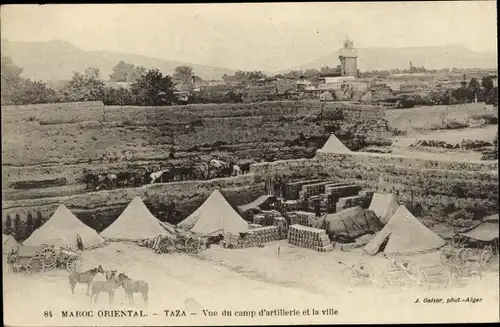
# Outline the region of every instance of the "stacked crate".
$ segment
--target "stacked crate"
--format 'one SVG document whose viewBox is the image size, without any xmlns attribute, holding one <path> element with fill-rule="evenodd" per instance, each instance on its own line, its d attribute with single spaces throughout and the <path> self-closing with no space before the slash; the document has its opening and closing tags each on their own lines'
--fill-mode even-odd
<svg viewBox="0 0 500 327">
<path fill-rule="evenodd" d="M 284 196 L 286 199 L 295 200 L 299 199 L 299 190 L 300 192 L 303 185 L 317 183 L 322 181 L 324 180 L 318 179 L 313 179 L 315 180 L 301 181 L 297 182 L 287 183 L 285 187 L 285 192 Z"/>
<path fill-rule="evenodd" d="M 283 212 L 290 212 L 300 210 L 301 206 L 300 202 L 296 200 L 286 200 L 281 202 L 280 207 L 282 208 Z"/>
<path fill-rule="evenodd" d="M 237 248 L 242 248 L 255 247 L 264 243 L 278 240 L 283 239 L 283 235 L 280 232 L 280 228 L 277 226 L 266 226 L 264 227 L 254 228 L 249 230 L 244 237 L 240 237 L 238 238 L 234 247 Z"/>
<path fill-rule="evenodd" d="M 289 225 L 299 224 L 299 218 L 296 212 L 287 212 L 287 216 Z"/>
<path fill-rule="evenodd" d="M 363 199 L 362 208 L 363 208 L 367 209 L 369 206 L 374 193 L 373 191 L 362 191 L 358 193 L 360 194 L 359 195 L 364 198 Z"/>
<path fill-rule="evenodd" d="M 253 224 L 264 225 L 265 221 L 265 215 L 261 214 L 256 214 L 255 216 L 254 214 L 253 220 Z"/>
<path fill-rule="evenodd" d="M 336 184 L 330 184 L 325 187 L 325 192 L 328 197 L 328 205 L 327 205 L 329 213 L 333 213 L 337 212 L 337 207 L 336 205 L 340 198 L 353 196 L 357 196 L 361 190 L 361 186 L 349 183 L 340 183 Z"/>
<path fill-rule="evenodd" d="M 333 246 L 330 242 L 325 230 L 299 225 L 291 225 L 288 231 L 288 243 L 296 246 L 313 249 L 317 251 L 323 252 L 327 252 L 333 250 Z"/>
<path fill-rule="evenodd" d="M 309 217 L 315 217 L 316 215 L 315 213 L 302 211 L 297 211 L 295 212 L 297 219 L 297 224 L 307 226 L 309 222 Z"/>
<path fill-rule="evenodd" d="M 265 216 L 264 224 L 262 225 L 267 226 L 273 225 L 275 217 L 281 217 L 281 213 L 279 211 L 275 210 L 263 210 L 262 212 L 261 210 L 261 214 Z"/>
<path fill-rule="evenodd" d="M 340 198 L 336 204 L 336 210 L 337 212 L 347 208 L 349 208 L 357 206 L 362 206 L 364 201 L 364 197 L 358 195 L 356 196 L 346 197 Z"/>
<path fill-rule="evenodd" d="M 325 189 L 326 185 L 333 183 L 330 181 L 327 182 L 323 182 L 310 184 L 306 184 L 301 187 L 301 191 L 299 193 L 299 199 L 305 200 L 313 196 L 319 195 L 325 193 Z"/>
<path fill-rule="evenodd" d="M 249 228 L 252 229 L 259 228 L 263 226 L 259 224 L 258 224 L 249 224 Z"/>
</svg>

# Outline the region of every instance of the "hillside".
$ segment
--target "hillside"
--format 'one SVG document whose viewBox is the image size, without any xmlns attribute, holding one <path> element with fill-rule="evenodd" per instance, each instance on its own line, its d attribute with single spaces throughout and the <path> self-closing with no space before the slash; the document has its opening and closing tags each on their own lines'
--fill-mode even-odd
<svg viewBox="0 0 500 327">
<path fill-rule="evenodd" d="M 111 74 L 113 67 L 121 60 L 137 65 L 142 65 L 148 69 L 156 68 L 160 69 L 163 73 L 171 74 L 175 68 L 180 65 L 187 65 L 191 66 L 196 74 L 207 80 L 218 79 L 224 74 L 230 74 L 235 72 L 229 69 L 167 60 L 132 54 L 101 51 L 86 51 L 66 41 L 56 40 L 45 42 L 17 42 L 2 39 L 2 56 L 7 56 L 11 57 L 13 61 L 24 69 L 23 77 L 30 78 L 34 80 L 52 81 L 67 80 L 71 78 L 73 71 L 77 71 L 81 72 L 88 67 L 93 67 L 98 68 L 101 72 L 103 77 L 106 78 Z"/>
<path fill-rule="evenodd" d="M 391 48 L 362 48 L 358 49 L 358 68 L 362 71 L 373 70 L 400 69 L 409 68 L 410 60 L 414 66 L 423 66 L 428 69 L 455 68 L 497 68 L 496 54 L 474 52 L 461 45 L 451 45 L 449 46 L 421 47 Z M 340 64 L 338 51 L 337 51 L 326 56 L 305 64 L 290 69 L 302 69 L 319 68 L 324 66 L 335 67 Z"/>
</svg>

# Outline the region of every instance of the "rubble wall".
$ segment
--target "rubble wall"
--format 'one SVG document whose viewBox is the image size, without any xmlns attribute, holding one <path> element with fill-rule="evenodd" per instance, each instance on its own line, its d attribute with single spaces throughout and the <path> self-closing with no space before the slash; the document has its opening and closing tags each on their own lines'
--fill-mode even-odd
<svg viewBox="0 0 500 327">
<path fill-rule="evenodd" d="M 294 160 L 269 163 L 261 163 L 252 165 L 251 170 L 254 174 L 265 176 L 286 176 L 297 175 L 308 177 L 313 173 L 319 173 L 336 179 L 347 180 L 353 180 L 368 189 L 381 192 L 391 192 L 398 196 L 400 200 L 409 205 L 418 203 L 425 210 L 441 212 L 451 205 L 457 208 L 482 209 L 494 213 L 498 212 L 498 162 L 494 161 L 484 162 L 461 162 L 430 160 L 386 155 L 362 153 L 348 154 L 338 154 L 322 153 L 318 151 L 318 155 L 313 160 Z"/>
</svg>

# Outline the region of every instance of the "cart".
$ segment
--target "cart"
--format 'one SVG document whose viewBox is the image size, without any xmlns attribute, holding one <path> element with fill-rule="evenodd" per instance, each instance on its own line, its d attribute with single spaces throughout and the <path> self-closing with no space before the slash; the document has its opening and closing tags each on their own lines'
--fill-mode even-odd
<svg viewBox="0 0 500 327">
<path fill-rule="evenodd" d="M 465 262 L 464 258 L 464 254 L 466 250 L 466 248 L 462 247 L 456 248 L 458 247 L 449 246 L 445 246 L 442 250 L 440 255 L 441 263 L 445 265 L 460 265 L 464 263 Z"/>
<path fill-rule="evenodd" d="M 354 264 L 350 265 L 341 261 L 338 262 L 344 266 L 341 270 L 342 276 L 345 284 L 352 287 L 361 284 L 371 283 L 380 284 L 380 283 L 374 280 L 374 271 L 372 267 L 363 262 L 357 263 L 359 264 Z"/>
<path fill-rule="evenodd" d="M 65 268 L 68 272 L 72 271 L 73 266 L 77 264 L 81 264 L 81 254 L 69 248 L 61 248 L 57 256 L 57 265 L 62 268 Z"/>
<path fill-rule="evenodd" d="M 445 288 L 449 286 L 451 279 L 451 273 L 448 267 L 439 265 L 425 265 L 418 268 L 420 282 L 421 286 L 423 286 L 429 289 L 433 287 L 441 288 Z"/>
<path fill-rule="evenodd" d="M 81 260 L 81 255 L 73 250 L 65 248 L 57 249 L 52 245 L 40 245 L 38 246 L 21 246 L 15 251 L 11 252 L 8 256 L 8 262 L 12 271 L 17 272 L 24 270 L 33 275 L 53 268 L 57 266 L 66 268 L 69 272 L 76 261 Z"/>
<path fill-rule="evenodd" d="M 481 266 L 478 262 L 470 261 L 460 265 L 450 265 L 451 278 L 460 284 L 464 284 L 464 283 L 472 278 L 477 278 L 482 279 L 482 270 Z"/>
<path fill-rule="evenodd" d="M 418 267 L 411 261 L 403 260 L 396 261 L 393 257 L 387 256 L 386 257 L 389 261 L 389 262 L 385 269 L 384 280 L 385 284 L 388 288 L 392 290 L 397 288 L 402 290 L 406 290 L 410 288 L 414 285 L 421 285 Z"/>
<path fill-rule="evenodd" d="M 449 265 L 456 265 L 461 266 L 470 261 L 478 262 L 481 267 L 484 270 L 488 269 L 494 260 L 493 247 L 492 245 L 470 247 L 470 243 L 468 238 L 457 234 L 452 239 L 452 247 L 448 246 L 443 249 L 440 256 L 442 264 Z"/>
</svg>

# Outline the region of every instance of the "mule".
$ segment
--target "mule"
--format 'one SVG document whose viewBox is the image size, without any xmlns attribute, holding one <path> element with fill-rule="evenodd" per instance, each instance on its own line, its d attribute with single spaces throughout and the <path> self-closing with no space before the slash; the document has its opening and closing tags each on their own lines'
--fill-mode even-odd
<svg viewBox="0 0 500 327">
<path fill-rule="evenodd" d="M 234 176 L 238 176 L 241 175 L 241 169 L 239 165 L 235 164 L 234 166 L 233 164 L 233 174 Z"/>
<path fill-rule="evenodd" d="M 120 285 L 118 280 L 116 276 L 116 270 L 112 271 L 106 273 L 106 281 L 96 281 L 92 283 L 91 292 L 89 296 L 91 303 L 97 303 L 97 299 L 100 293 L 104 292 L 108 293 L 109 297 L 109 303 L 113 305 L 114 299 L 115 291 Z"/>
<path fill-rule="evenodd" d="M 118 274 L 118 283 L 122 286 L 124 290 L 127 295 L 130 304 L 133 304 L 133 293 L 141 293 L 143 297 L 144 301 L 147 306 L 148 302 L 148 296 L 149 286 L 147 282 L 141 280 L 135 281 L 133 280 L 123 273 Z"/>
<path fill-rule="evenodd" d="M 91 269 L 80 273 L 76 271 L 76 265 L 73 265 L 72 270 L 69 276 L 69 282 L 71 289 L 73 295 L 74 293 L 74 289 L 77 283 L 83 283 L 87 284 L 87 296 L 89 293 L 90 287 L 94 278 L 98 272 L 103 274 L 105 273 L 101 265 L 97 267 Z"/>
</svg>

